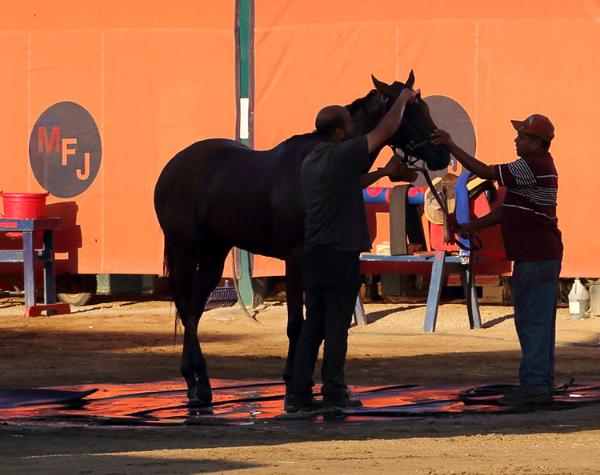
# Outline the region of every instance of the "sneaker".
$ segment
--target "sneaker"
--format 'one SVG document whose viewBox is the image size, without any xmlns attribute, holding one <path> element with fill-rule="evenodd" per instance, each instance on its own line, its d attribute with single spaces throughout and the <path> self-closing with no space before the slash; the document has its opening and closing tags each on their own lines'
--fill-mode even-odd
<svg viewBox="0 0 600 475">
<path fill-rule="evenodd" d="M 354 398 L 350 390 L 346 389 L 339 397 L 323 396 L 323 404 L 324 408 L 332 408 L 339 409 L 350 408 L 363 407 L 362 402 L 358 399 Z"/>
<path fill-rule="evenodd" d="M 334 400 L 329 399 L 323 401 L 323 407 L 327 409 L 338 409 L 355 408 L 364 407 L 361 401 L 357 399 L 351 398 L 347 399 L 345 398 L 343 399 L 332 399 Z"/>
<path fill-rule="evenodd" d="M 322 408 L 322 406 L 320 402 L 311 397 L 307 399 L 308 398 L 299 398 L 291 394 L 286 394 L 284 398 L 284 409 L 286 413 L 311 412 L 316 411 Z"/>
<path fill-rule="evenodd" d="M 507 391 L 499 401 L 499 404 L 503 406 L 522 406 L 545 405 L 553 403 L 553 396 L 548 393 L 531 394 L 524 391 L 520 388 L 518 388 Z"/>
</svg>

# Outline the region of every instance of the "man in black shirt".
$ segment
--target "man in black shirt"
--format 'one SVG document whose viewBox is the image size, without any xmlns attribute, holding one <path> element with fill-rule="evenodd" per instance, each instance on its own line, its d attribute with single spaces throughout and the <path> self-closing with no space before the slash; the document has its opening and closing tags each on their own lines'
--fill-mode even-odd
<svg viewBox="0 0 600 475">
<path fill-rule="evenodd" d="M 321 110 L 316 117 L 316 128 L 320 142 L 304 161 L 301 170 L 302 189 L 306 212 L 302 284 L 305 297 L 306 315 L 294 359 L 291 394 L 286 396 L 285 411 L 292 412 L 316 409 L 318 405 L 313 401 L 312 378 L 320 345 L 324 339 L 324 351 L 322 369 L 322 381 L 323 407 L 346 407 L 361 403 L 352 399 L 345 383 L 344 374 L 348 332 L 360 284 L 360 252 L 369 250 L 371 246 L 365 211 L 362 189 L 384 176 L 396 175 L 401 165 L 398 159 L 392 158 L 384 168 L 368 173 L 372 163 L 369 155 L 388 139 L 399 127 L 406 103 L 415 98 L 415 91 L 406 87 L 377 127 L 367 135 L 352 137 L 352 121 L 348 110 L 342 106 L 329 106 Z"/>
</svg>

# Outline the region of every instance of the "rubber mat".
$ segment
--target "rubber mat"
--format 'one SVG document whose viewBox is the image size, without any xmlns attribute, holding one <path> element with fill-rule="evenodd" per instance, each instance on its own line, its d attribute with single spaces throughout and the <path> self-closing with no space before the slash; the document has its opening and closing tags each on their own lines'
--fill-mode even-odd
<svg viewBox="0 0 600 475">
<path fill-rule="evenodd" d="M 9 408 L 31 406 L 53 405 L 70 404 L 78 402 L 97 391 L 97 389 L 91 389 L 83 391 L 74 391 L 50 389 L 23 389 L 19 390 L 0 390 L 0 408 Z"/>
<path fill-rule="evenodd" d="M 109 426 L 241 425 L 286 421 L 283 408 L 284 386 L 281 382 L 262 380 L 235 381 L 231 380 L 213 380 L 213 404 L 205 407 L 195 407 L 187 404 L 185 388 L 181 380 L 134 384 L 82 386 L 16 390 L 0 390 L 0 421 L 9 424 Z M 347 409 L 331 414 L 317 414 L 307 417 L 312 422 L 321 422 L 332 419 L 343 422 L 373 421 L 395 417 L 439 417 L 478 413 L 493 413 L 498 414 L 537 410 L 561 410 L 588 404 L 600 404 L 600 383 L 568 384 L 558 389 L 554 404 L 516 409 L 499 405 L 498 401 L 506 390 L 515 386 L 503 384 L 480 385 L 426 386 L 409 384 L 389 386 L 352 387 L 353 395 L 362 401 L 364 407 Z"/>
</svg>

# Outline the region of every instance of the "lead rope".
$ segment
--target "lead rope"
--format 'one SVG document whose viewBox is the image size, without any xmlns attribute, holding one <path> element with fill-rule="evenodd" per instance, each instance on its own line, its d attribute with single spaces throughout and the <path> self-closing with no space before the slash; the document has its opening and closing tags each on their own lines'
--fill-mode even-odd
<svg viewBox="0 0 600 475">
<path fill-rule="evenodd" d="M 444 215 L 445 219 L 445 237 L 448 236 L 448 242 L 456 244 L 461 250 L 469 252 L 468 261 L 466 264 L 467 268 L 467 283 L 466 281 L 467 292 L 471 292 L 474 280 L 474 252 L 479 250 L 484 246 L 481 240 L 476 234 L 470 234 L 469 238 L 470 246 L 464 244 L 454 238 L 454 233 L 448 228 L 450 220 L 450 214 L 445 200 L 440 195 L 433 184 L 427 169 L 425 166 L 416 166 L 417 158 L 406 153 L 402 158 L 411 168 L 422 173 L 428 186 Z M 465 295 L 466 300 L 470 299 L 470 295 Z M 394 154 L 399 155 L 394 149 Z"/>
<path fill-rule="evenodd" d="M 242 276 L 236 264 L 236 253 L 237 253 L 236 249 L 232 249 L 232 278 L 237 297 L 238 297 L 238 303 L 246 317 L 254 323 L 260 324 L 262 323 L 257 320 L 256 316 L 258 312 L 256 310 L 252 315 L 248 310 L 241 297 L 238 281 L 238 275 Z"/>
</svg>

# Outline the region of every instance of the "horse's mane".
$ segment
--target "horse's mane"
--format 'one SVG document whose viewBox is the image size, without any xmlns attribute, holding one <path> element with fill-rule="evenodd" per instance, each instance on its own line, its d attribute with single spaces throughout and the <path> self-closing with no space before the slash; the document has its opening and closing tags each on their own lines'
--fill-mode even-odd
<svg viewBox="0 0 600 475">
<path fill-rule="evenodd" d="M 359 98 L 355 100 L 350 104 L 345 106 L 352 115 L 366 103 L 376 91 L 372 89 L 366 96 Z M 299 141 L 302 141 L 316 137 L 316 131 L 312 130 L 314 131 L 301 134 L 297 134 L 292 136 L 281 142 L 281 144 Z"/>
<path fill-rule="evenodd" d="M 278 144 L 269 151 L 274 152 L 276 151 L 280 153 L 283 150 L 293 148 L 297 148 L 301 149 L 310 144 L 317 141 L 317 135 L 315 131 L 307 133 L 294 135 L 286 139 Z M 266 149 L 265 152 L 269 152 Z"/>
<path fill-rule="evenodd" d="M 309 132 L 301 134 L 297 134 L 290 137 L 285 140 L 284 142 L 288 142 L 292 141 L 308 139 L 316 136 L 316 131 L 311 131 L 313 132 Z"/>
<path fill-rule="evenodd" d="M 376 92 L 375 90 L 371 90 L 366 96 L 359 98 L 355 100 L 350 104 L 345 106 L 348 110 L 349 111 L 351 116 L 353 116 L 357 110 L 362 108 L 367 101 L 370 100 L 371 96 Z"/>
<path fill-rule="evenodd" d="M 316 138 L 317 136 L 316 130 L 315 131 L 299 134 L 294 135 L 281 142 L 277 147 L 284 145 L 291 145 L 297 142 L 305 142 Z M 376 93 L 376 90 L 372 89 L 366 96 L 359 98 L 355 100 L 350 104 L 345 106 L 348 110 L 350 112 L 351 116 L 355 114 L 357 110 L 359 110 L 364 107 L 365 103 L 371 99 L 372 95 Z"/>
</svg>

